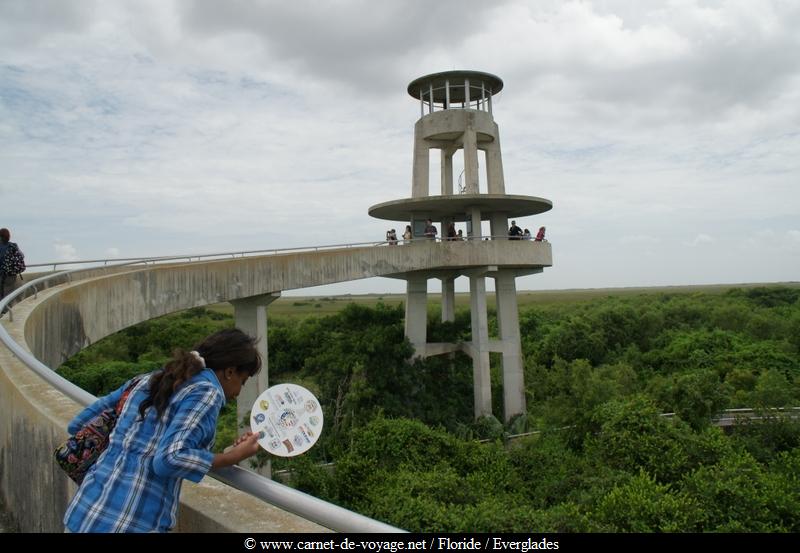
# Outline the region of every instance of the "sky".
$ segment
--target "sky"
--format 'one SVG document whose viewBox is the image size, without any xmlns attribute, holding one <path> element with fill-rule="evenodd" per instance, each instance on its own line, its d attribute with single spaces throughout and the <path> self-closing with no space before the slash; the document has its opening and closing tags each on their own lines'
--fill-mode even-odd
<svg viewBox="0 0 800 553">
<path fill-rule="evenodd" d="M 459 68 L 494 73 L 504 81 L 504 90 L 494 98 L 493 113 L 500 130 L 507 193 L 548 198 L 554 206 L 550 212 L 517 220 L 524 229 L 546 225 L 555 263 L 541 274 L 518 279 L 518 290 L 797 281 L 800 271 L 800 3 L 795 0 L 534 1 L 414 0 L 249 1 L 181 0 L 0 0 L 0 226 L 9 228 L 31 263 L 86 259 L 208 253 L 380 241 L 390 226 L 401 230 L 405 224 L 369 218 L 367 211 L 373 204 L 410 197 L 413 129 L 421 108 L 405 89 L 415 77 Z M 401 280 L 371 279 L 300 292 L 339 293 L 403 292 Z M 468 289 L 462 277 L 456 289 Z"/>
</svg>

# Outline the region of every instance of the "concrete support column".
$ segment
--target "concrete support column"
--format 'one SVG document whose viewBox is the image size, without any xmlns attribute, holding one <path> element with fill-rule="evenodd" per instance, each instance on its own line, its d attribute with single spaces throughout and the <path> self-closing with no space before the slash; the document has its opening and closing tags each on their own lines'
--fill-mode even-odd
<svg viewBox="0 0 800 553">
<path fill-rule="evenodd" d="M 500 270 L 495 279 L 495 284 L 498 322 L 500 338 L 503 345 L 502 359 L 503 363 L 504 418 L 507 423 L 514 415 L 526 412 L 524 379 L 518 311 L 514 271 Z"/>
<path fill-rule="evenodd" d="M 487 175 L 488 184 L 487 189 L 489 194 L 505 194 L 504 174 L 501 153 L 499 137 L 499 131 L 495 124 L 495 140 L 487 145 L 485 149 L 486 153 Z"/>
<path fill-rule="evenodd" d="M 479 193 L 479 171 L 477 147 L 477 136 L 475 130 L 470 126 L 465 131 L 463 135 L 463 142 L 464 160 L 465 170 L 464 168 L 466 191 L 467 194 L 475 194 Z"/>
<path fill-rule="evenodd" d="M 416 355 L 424 355 L 426 350 L 427 337 L 426 333 L 427 321 L 427 278 L 423 276 L 412 276 L 407 279 L 407 286 L 405 320 L 405 335 L 414 347 Z"/>
<path fill-rule="evenodd" d="M 488 346 L 488 328 L 485 277 L 481 276 L 470 276 L 471 322 L 472 343 L 471 352 L 473 363 L 474 409 L 474 414 L 476 419 L 482 416 L 492 414 L 490 371 L 490 360 Z"/>
<path fill-rule="evenodd" d="M 492 213 L 490 219 L 490 232 L 494 240 L 498 237 L 507 236 L 509 227 L 508 222 L 508 216 L 504 213 Z"/>
<path fill-rule="evenodd" d="M 482 237 L 481 220 L 481 213 L 479 208 L 472 208 L 470 212 L 470 217 L 471 221 L 472 231 L 471 237 L 475 239 L 479 239 Z"/>
<path fill-rule="evenodd" d="M 414 150 L 413 155 L 412 184 L 412 197 L 424 197 L 429 195 L 429 157 L 430 159 L 429 145 L 422 135 L 422 126 L 419 120 L 415 126 Z"/>
<path fill-rule="evenodd" d="M 455 277 L 440 278 L 442 283 L 441 314 L 443 322 L 454 322 L 455 318 L 455 288 L 454 283 Z"/>
<path fill-rule="evenodd" d="M 232 301 L 235 323 L 237 327 L 258 340 L 257 347 L 262 359 L 262 368 L 257 375 L 249 379 L 241 391 L 237 400 L 237 426 L 239 433 L 250 428 L 249 423 L 242 423 L 249 420 L 252 406 L 259 395 L 268 388 L 268 335 L 266 307 L 281 296 L 279 292 Z M 270 468 L 268 463 L 262 472 L 265 476 L 270 476 Z"/>
<path fill-rule="evenodd" d="M 441 195 L 453 195 L 453 159 L 452 161 L 453 152 L 448 149 L 441 149 Z"/>
</svg>

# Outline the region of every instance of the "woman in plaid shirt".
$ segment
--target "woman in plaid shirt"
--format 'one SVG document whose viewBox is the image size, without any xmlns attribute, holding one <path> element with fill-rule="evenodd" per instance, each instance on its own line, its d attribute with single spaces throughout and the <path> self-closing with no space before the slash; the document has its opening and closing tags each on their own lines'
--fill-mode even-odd
<svg viewBox="0 0 800 553">
<path fill-rule="evenodd" d="M 225 329 L 208 336 L 192 352 L 176 351 L 173 359 L 162 369 L 141 377 L 129 394 L 110 438 L 109 445 L 89 471 L 65 513 L 65 532 L 168 532 L 175 526 L 181 483 L 184 478 L 198 483 L 210 469 L 234 465 L 258 452 L 257 434 L 245 433 L 226 453 L 211 453 L 219 412 L 226 401 L 237 397 L 248 378 L 261 370 L 261 360 L 253 339 L 239 329 Z M 101 398 L 78 414 L 67 428 L 72 434 L 102 411 L 114 407 L 131 382 L 127 382 L 113 393 Z"/>
</svg>

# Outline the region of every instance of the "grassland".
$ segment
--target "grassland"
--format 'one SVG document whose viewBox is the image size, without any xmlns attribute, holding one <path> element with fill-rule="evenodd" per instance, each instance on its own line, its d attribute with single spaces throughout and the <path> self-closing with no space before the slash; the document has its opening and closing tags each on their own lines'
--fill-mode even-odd
<svg viewBox="0 0 800 553">
<path fill-rule="evenodd" d="M 732 288 L 749 288 L 777 285 L 800 288 L 800 282 L 788 282 L 784 283 L 755 283 L 646 287 L 573 289 L 532 291 L 520 290 L 517 294 L 519 307 L 523 309 L 530 306 L 590 301 L 598 298 L 662 293 L 677 294 L 721 294 Z M 324 296 L 283 296 L 270 305 L 269 314 L 273 317 L 301 317 L 327 315 L 337 313 L 347 305 L 353 303 L 372 307 L 379 303 L 394 306 L 405 302 L 405 294 L 364 294 L 358 295 Z M 469 293 L 456 293 L 456 309 L 469 309 Z M 429 296 L 429 310 L 437 312 L 440 308 L 440 295 L 432 292 Z M 227 303 L 220 303 L 208 308 L 218 312 L 233 314 L 233 307 Z M 487 296 L 488 307 L 494 307 L 495 303 L 494 293 L 489 292 Z"/>
</svg>

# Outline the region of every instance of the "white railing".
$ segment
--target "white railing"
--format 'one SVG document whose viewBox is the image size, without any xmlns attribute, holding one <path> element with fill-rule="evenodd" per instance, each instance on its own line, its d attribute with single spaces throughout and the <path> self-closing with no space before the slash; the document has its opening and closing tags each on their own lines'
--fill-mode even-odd
<svg viewBox="0 0 800 553">
<path fill-rule="evenodd" d="M 151 257 L 141 257 L 102 259 L 46 262 L 31 264 L 26 267 L 52 267 L 54 271 L 58 266 L 70 266 L 91 264 L 97 266 L 106 266 L 110 263 L 127 262 L 128 264 L 135 263 L 153 264 L 174 261 L 187 261 L 185 262 L 264 255 L 274 255 L 321 251 L 333 249 L 374 246 L 386 243 L 372 241 L 367 242 L 313 246 L 304 246 L 292 248 L 272 248 L 268 249 L 198 254 L 185 254 Z"/>
<path fill-rule="evenodd" d="M 311 246 L 304 246 L 292 248 L 276 248 L 230 252 L 195 254 L 183 254 L 166 256 L 118 258 L 64 261 L 56 261 L 27 264 L 27 268 L 51 267 L 55 271 L 59 267 L 66 267 L 78 265 L 92 265 L 96 267 L 115 266 L 125 266 L 137 264 L 147 265 L 160 263 L 180 261 L 188 262 L 254 256 L 276 255 L 322 251 L 360 247 L 368 247 L 393 245 L 385 241 L 377 241 Z M 508 235 L 491 235 L 489 236 L 466 236 L 459 238 L 447 239 L 446 237 L 436 236 L 435 241 L 473 241 L 496 240 L 510 240 Z M 421 243 L 426 243 L 433 240 L 425 237 L 418 237 L 411 240 L 398 239 L 396 244 Z M 523 239 L 519 236 L 518 241 Z"/>
<path fill-rule="evenodd" d="M 394 533 L 405 531 L 377 521 L 270 480 L 241 467 L 234 466 L 210 471 L 210 475 L 216 479 L 266 502 L 335 531 L 346 532 Z M 57 390 L 84 406 L 89 405 L 98 398 L 65 379 L 37 359 L 11 337 L 4 326 L 0 324 L 0 341 L 25 365 Z M 12 302 L 33 290 L 33 294 L 58 282 L 72 281 L 73 277 L 89 270 L 77 269 L 44 276 L 27 283 L 10 293 L 0 301 L 0 313 L 4 313 Z M 122 267 L 139 263 L 152 263 L 168 260 L 225 255 L 230 254 L 210 254 L 201 256 L 197 255 L 142 259 L 107 266 Z"/>
</svg>

